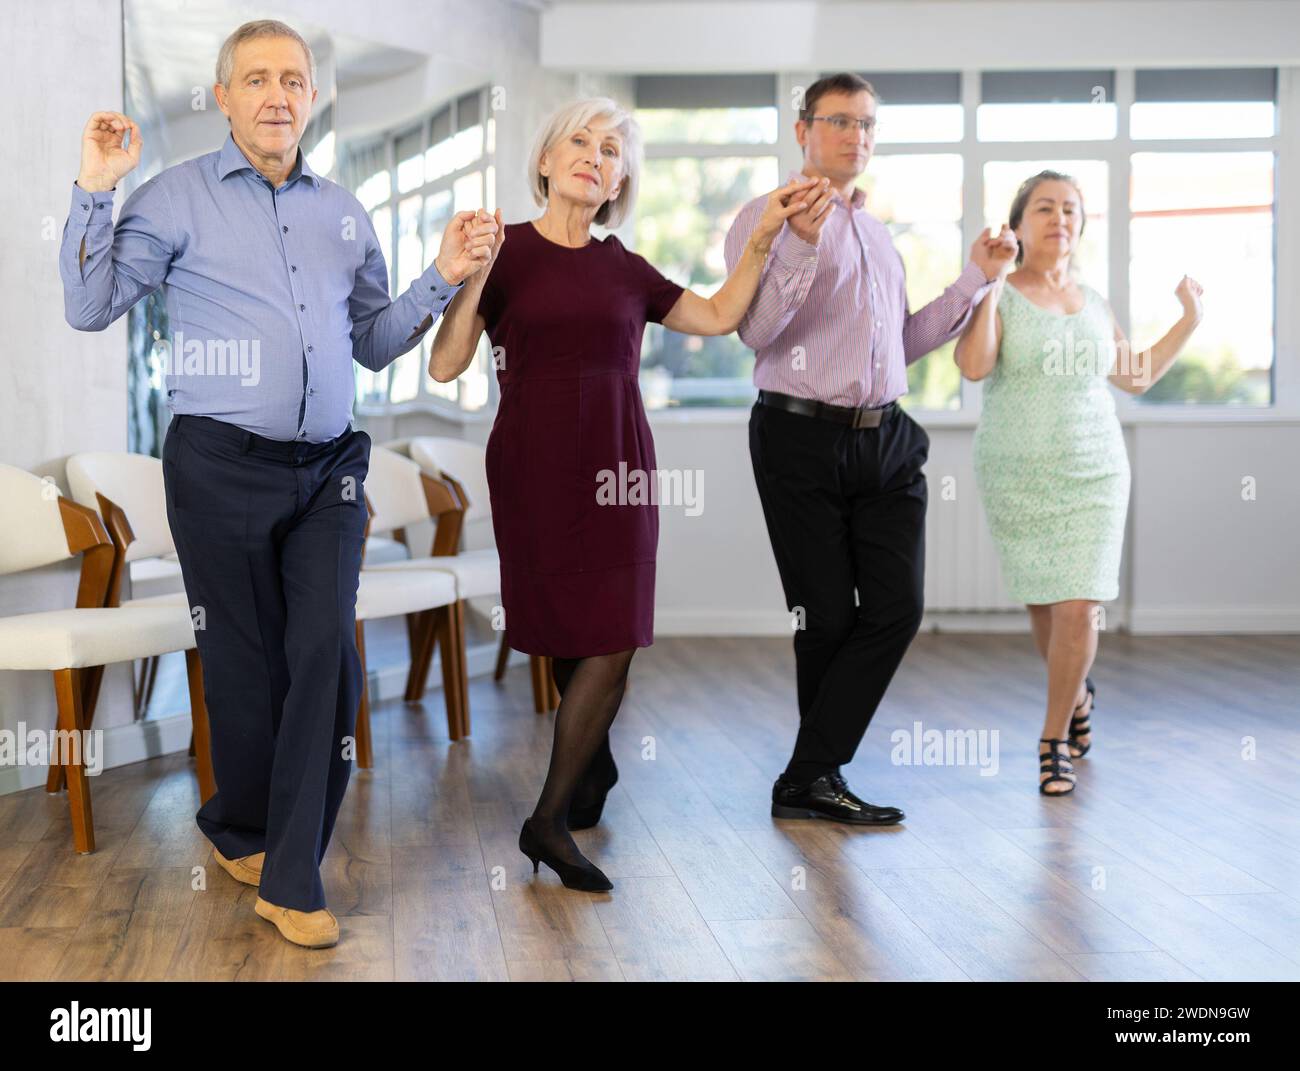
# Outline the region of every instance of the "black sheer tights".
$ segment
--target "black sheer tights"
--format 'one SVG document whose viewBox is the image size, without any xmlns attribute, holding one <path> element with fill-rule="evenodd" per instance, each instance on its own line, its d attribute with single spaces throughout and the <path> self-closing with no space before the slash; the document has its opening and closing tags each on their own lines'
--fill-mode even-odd
<svg viewBox="0 0 1300 1071">
<path fill-rule="evenodd" d="M 561 699 L 556 715 L 554 742 L 546 780 L 532 817 L 532 827 L 545 846 L 565 862 L 585 862 L 566 826 L 570 802 L 587 803 L 593 792 L 603 791 L 607 761 L 612 763 L 608 733 L 622 700 L 633 650 L 573 659 L 553 658 L 553 669 Z"/>
</svg>

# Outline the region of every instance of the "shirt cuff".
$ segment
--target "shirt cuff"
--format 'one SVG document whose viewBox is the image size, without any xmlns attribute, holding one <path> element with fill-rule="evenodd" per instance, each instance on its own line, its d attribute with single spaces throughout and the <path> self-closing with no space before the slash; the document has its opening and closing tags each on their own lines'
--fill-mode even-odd
<svg viewBox="0 0 1300 1071">
<path fill-rule="evenodd" d="M 953 285 L 954 292 L 972 305 L 977 304 L 993 286 L 995 281 L 988 280 L 984 273 L 973 261 L 969 261 Z"/>
<path fill-rule="evenodd" d="M 793 268 L 799 268 L 816 261 L 819 247 L 800 238 L 787 225 L 779 235 L 773 255 L 787 266 Z"/>
<path fill-rule="evenodd" d="M 435 320 L 440 316 L 457 292 L 463 287 L 464 283 L 448 284 L 438 271 L 435 262 L 431 262 L 416 284 L 419 289 L 422 300 L 427 299 L 426 307 L 433 313 Z"/>
<path fill-rule="evenodd" d="M 71 197 L 70 220 L 89 226 L 101 224 L 111 224 L 112 208 L 115 190 L 92 193 L 83 189 L 74 182 Z"/>
</svg>

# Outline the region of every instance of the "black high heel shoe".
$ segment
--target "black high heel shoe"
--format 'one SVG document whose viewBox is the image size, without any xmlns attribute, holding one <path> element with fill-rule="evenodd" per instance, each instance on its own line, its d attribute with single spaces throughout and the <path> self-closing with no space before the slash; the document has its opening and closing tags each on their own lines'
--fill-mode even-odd
<svg viewBox="0 0 1300 1071">
<path fill-rule="evenodd" d="M 613 885 L 602 871 L 586 860 L 583 864 L 568 863 L 551 854 L 541 842 L 534 830 L 530 819 L 525 820 L 519 837 L 519 849 L 532 861 L 534 874 L 538 872 L 539 862 L 544 862 L 556 872 L 565 887 L 581 891 L 600 892 L 611 890 Z"/>
<path fill-rule="evenodd" d="M 1079 737 L 1091 735 L 1091 723 L 1090 718 L 1095 706 L 1095 688 L 1089 676 L 1085 678 L 1085 686 L 1087 694 L 1090 699 L 1084 699 L 1088 706 L 1087 713 L 1079 714 L 1077 707 L 1071 718 L 1068 735 L 1069 739 L 1069 750 L 1072 757 L 1080 758 L 1087 754 L 1093 744 L 1091 740 L 1085 745 L 1081 745 L 1077 742 Z"/>
<path fill-rule="evenodd" d="M 618 770 L 611 755 L 608 761 L 606 782 L 598 799 L 595 803 L 581 804 L 571 803 L 567 816 L 566 824 L 569 830 L 579 830 L 593 827 L 599 822 L 608 794 L 618 781 Z"/>
</svg>

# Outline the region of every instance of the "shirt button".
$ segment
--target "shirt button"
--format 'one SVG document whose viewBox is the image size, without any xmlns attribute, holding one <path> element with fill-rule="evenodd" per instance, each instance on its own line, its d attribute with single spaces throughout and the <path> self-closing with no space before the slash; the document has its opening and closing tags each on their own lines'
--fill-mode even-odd
<svg viewBox="0 0 1300 1071">
<path fill-rule="evenodd" d="M 296 273 L 297 269 L 296 265 L 291 265 L 291 271 Z"/>
<path fill-rule="evenodd" d="M 313 347 L 311 345 L 307 345 L 307 352 L 309 353 L 313 351 Z"/>
<path fill-rule="evenodd" d="M 298 305 L 300 311 L 305 311 L 305 305 L 303 304 L 299 304 L 299 307 Z"/>
<path fill-rule="evenodd" d="M 283 225 L 281 230 L 285 233 L 287 233 L 289 228 L 288 229 L 287 225 Z"/>
</svg>

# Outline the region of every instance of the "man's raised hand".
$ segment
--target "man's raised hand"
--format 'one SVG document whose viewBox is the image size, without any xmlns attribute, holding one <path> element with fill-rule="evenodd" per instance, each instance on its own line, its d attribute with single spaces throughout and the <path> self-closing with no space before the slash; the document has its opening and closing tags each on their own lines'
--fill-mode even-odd
<svg viewBox="0 0 1300 1071">
<path fill-rule="evenodd" d="M 92 114 L 83 131 L 80 168 L 76 184 L 88 192 L 103 192 L 113 189 L 121 179 L 138 165 L 141 157 L 141 139 L 139 127 L 133 120 L 118 112 L 103 111 Z M 123 146 L 129 132 L 129 145 Z"/>
</svg>

